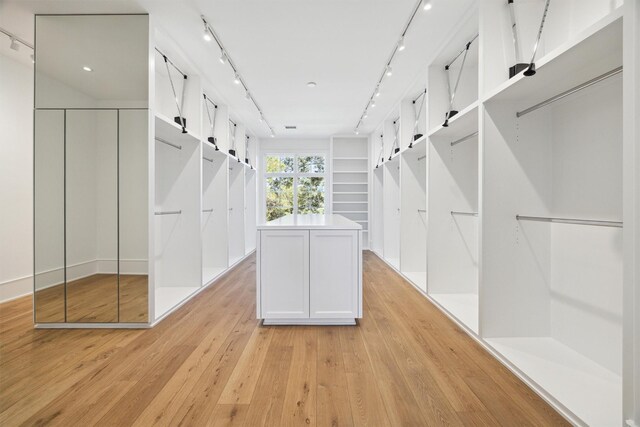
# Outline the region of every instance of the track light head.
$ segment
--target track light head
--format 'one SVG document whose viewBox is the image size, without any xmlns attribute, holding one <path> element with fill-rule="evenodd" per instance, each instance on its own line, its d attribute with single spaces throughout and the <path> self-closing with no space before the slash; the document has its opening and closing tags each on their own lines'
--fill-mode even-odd
<svg viewBox="0 0 640 427">
<path fill-rule="evenodd" d="M 381 92 L 379 88 L 377 88 L 375 94 L 376 97 L 379 97 L 381 94 Z"/>
<path fill-rule="evenodd" d="M 371 104 L 371 107 L 374 108 L 375 108 L 376 104 L 374 100 Z"/>
<path fill-rule="evenodd" d="M 404 40 L 404 36 L 402 36 L 399 41 L 398 43 L 397 50 L 401 52 L 402 51 L 406 48 Z"/>
<path fill-rule="evenodd" d="M 227 62 L 227 56 L 225 51 L 222 51 L 221 55 L 219 59 L 219 60 L 222 64 L 226 64 Z"/>
<path fill-rule="evenodd" d="M 357 127 L 355 130 L 354 128 L 354 132 L 357 136 L 359 134 L 359 130 Z"/>
<path fill-rule="evenodd" d="M 423 10 L 427 11 L 432 9 L 432 5 L 431 0 L 423 0 L 422 2 L 422 6 Z"/>
<path fill-rule="evenodd" d="M 35 61 L 34 54 L 31 54 L 30 57 L 32 64 L 35 64 Z"/>
<path fill-rule="evenodd" d="M 238 85 L 241 83 L 240 77 L 238 73 L 236 72 L 234 76 L 234 83 Z"/>
<path fill-rule="evenodd" d="M 389 64 L 386 69 L 386 74 L 387 76 L 391 76 L 393 72 L 391 65 Z"/>
<path fill-rule="evenodd" d="M 204 23 L 203 38 L 205 41 L 210 42 L 212 39 L 212 37 L 209 31 L 208 27 L 206 23 Z"/>
<path fill-rule="evenodd" d="M 19 51 L 20 47 L 20 45 L 15 38 L 11 37 L 10 40 L 10 48 L 15 51 Z"/>
<path fill-rule="evenodd" d="M 247 100 L 251 100 L 251 95 L 249 91 L 246 91 L 245 96 L 245 97 Z"/>
</svg>

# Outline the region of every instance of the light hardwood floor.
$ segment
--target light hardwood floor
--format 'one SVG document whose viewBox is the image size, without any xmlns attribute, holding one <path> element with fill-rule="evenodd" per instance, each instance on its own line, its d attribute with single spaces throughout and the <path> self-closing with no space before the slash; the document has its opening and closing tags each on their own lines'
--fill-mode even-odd
<svg viewBox="0 0 640 427">
<path fill-rule="evenodd" d="M 255 260 L 253 256 L 151 330 L 33 330 L 30 297 L 0 305 L 0 425 L 118 426 L 123 425 L 219 426 L 230 425 L 261 426 L 430 426 L 435 425 L 534 426 L 567 425 L 566 421 L 374 255 L 366 251 L 364 258 L 364 317 L 357 327 L 261 327 L 255 319 Z"/>
</svg>

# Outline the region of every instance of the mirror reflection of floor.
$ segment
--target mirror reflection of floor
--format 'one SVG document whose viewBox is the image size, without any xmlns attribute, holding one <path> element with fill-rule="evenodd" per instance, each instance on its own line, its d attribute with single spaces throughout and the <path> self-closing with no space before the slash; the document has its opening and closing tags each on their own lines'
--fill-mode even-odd
<svg viewBox="0 0 640 427">
<path fill-rule="evenodd" d="M 128 323 L 147 322 L 148 318 L 148 275 L 120 275 L 119 295 L 118 291 L 118 278 L 116 274 L 97 274 L 67 283 L 66 290 L 67 297 L 66 304 L 67 315 L 66 319 L 67 323 L 105 323 L 124 322 Z M 64 285 L 61 284 L 37 291 L 35 296 L 36 316 L 36 323 L 65 322 Z"/>
</svg>

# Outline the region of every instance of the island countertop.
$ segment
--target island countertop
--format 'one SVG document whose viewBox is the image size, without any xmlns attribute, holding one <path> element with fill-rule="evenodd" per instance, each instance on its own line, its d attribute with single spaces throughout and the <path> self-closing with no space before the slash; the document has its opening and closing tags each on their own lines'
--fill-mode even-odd
<svg viewBox="0 0 640 427">
<path fill-rule="evenodd" d="M 256 226 L 258 230 L 287 229 L 326 229 L 359 230 L 363 229 L 361 225 L 344 217 L 344 216 L 336 214 L 327 215 L 323 214 L 303 214 L 299 215 L 288 215 Z"/>
</svg>

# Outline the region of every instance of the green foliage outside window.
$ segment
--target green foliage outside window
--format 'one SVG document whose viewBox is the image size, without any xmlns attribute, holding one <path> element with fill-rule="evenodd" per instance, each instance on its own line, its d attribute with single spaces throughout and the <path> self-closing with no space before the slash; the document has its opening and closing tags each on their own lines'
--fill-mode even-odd
<svg viewBox="0 0 640 427">
<path fill-rule="evenodd" d="M 296 172 L 303 174 L 325 174 L 325 157 L 320 155 L 311 155 L 301 156 L 297 158 L 298 171 L 295 170 L 295 157 L 291 155 L 271 155 L 266 157 L 266 170 L 267 176 L 265 181 L 266 185 L 266 220 L 270 221 L 294 213 L 294 202 L 297 190 L 297 213 L 304 214 L 316 213 L 320 214 L 324 213 L 325 189 L 325 180 L 323 176 L 299 176 L 297 180 L 297 189 L 294 186 Z M 269 174 L 285 174 L 289 176 L 269 176 Z"/>
</svg>

